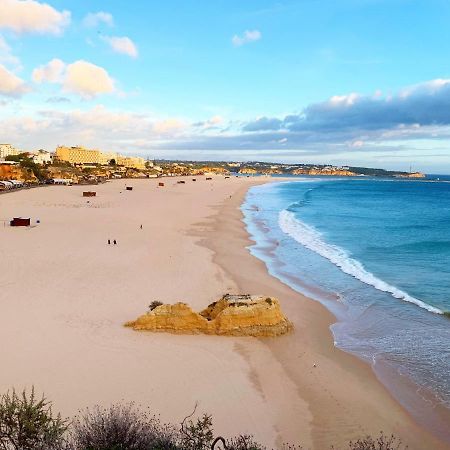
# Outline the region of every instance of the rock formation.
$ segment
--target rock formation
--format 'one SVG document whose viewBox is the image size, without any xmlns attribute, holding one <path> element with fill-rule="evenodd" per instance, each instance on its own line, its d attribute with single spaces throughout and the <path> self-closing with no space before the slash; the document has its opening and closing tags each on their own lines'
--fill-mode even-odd
<svg viewBox="0 0 450 450">
<path fill-rule="evenodd" d="M 333 176 L 356 176 L 355 173 L 345 169 L 329 168 L 300 168 L 292 171 L 291 173 L 294 175 L 304 175 L 302 174 L 310 175 Z"/>
<path fill-rule="evenodd" d="M 239 170 L 239 173 L 244 174 L 250 174 L 252 175 L 260 173 L 254 168 L 248 167 L 244 167 Z"/>
<path fill-rule="evenodd" d="M 31 169 L 23 168 L 18 165 L 6 164 L 0 164 L 0 180 L 16 180 L 28 183 L 36 183 L 39 181 L 33 173 Z"/>
<path fill-rule="evenodd" d="M 426 176 L 425 174 L 418 172 L 411 172 L 413 173 L 408 173 L 399 175 L 398 177 L 403 178 L 425 178 Z"/>
<path fill-rule="evenodd" d="M 277 299 L 269 297 L 242 295 L 233 295 L 227 294 L 217 301 L 209 305 L 206 309 L 199 313 L 194 312 L 186 303 L 178 303 L 171 305 L 161 305 L 141 316 L 136 320 L 124 324 L 136 330 L 160 331 L 181 334 L 206 334 L 240 336 L 248 336 L 267 337 L 278 336 L 286 333 L 293 327 L 283 314 Z"/>
</svg>

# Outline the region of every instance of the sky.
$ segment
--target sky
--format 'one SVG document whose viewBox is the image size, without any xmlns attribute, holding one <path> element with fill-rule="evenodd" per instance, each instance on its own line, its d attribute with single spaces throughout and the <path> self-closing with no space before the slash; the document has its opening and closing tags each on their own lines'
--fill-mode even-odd
<svg viewBox="0 0 450 450">
<path fill-rule="evenodd" d="M 450 0 L 177 0 L 165 1 L 147 0 L 0 0 L 0 141 L 28 151 L 43 148 L 53 151 L 57 145 L 76 145 L 154 158 L 177 159 L 257 160 L 279 162 L 354 165 L 450 174 Z"/>
</svg>

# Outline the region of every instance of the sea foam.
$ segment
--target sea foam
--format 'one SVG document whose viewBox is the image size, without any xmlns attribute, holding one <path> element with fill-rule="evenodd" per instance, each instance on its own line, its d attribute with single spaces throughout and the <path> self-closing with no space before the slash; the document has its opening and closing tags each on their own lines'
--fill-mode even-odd
<svg viewBox="0 0 450 450">
<path fill-rule="evenodd" d="M 356 278 L 364 283 L 372 286 L 378 290 L 390 293 L 393 297 L 416 305 L 433 313 L 439 314 L 443 314 L 443 311 L 426 303 L 387 283 L 365 269 L 363 265 L 358 261 L 354 259 L 343 249 L 335 245 L 325 242 L 322 235 L 319 231 L 297 219 L 291 211 L 285 209 L 279 213 L 278 222 L 282 231 L 305 247 L 314 252 L 327 259 L 342 270 L 343 272 Z"/>
</svg>

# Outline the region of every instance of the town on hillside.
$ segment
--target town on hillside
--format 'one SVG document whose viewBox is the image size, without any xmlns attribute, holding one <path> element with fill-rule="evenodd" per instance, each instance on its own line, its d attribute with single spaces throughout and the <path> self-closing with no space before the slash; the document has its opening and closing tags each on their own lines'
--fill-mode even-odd
<svg viewBox="0 0 450 450">
<path fill-rule="evenodd" d="M 191 161 L 161 160 L 151 160 L 136 156 L 125 155 L 115 152 L 105 152 L 95 149 L 88 149 L 80 146 L 68 147 L 59 145 L 53 153 L 42 149 L 35 151 L 23 151 L 10 144 L 0 144 L 0 190 L 7 190 L 25 186 L 35 186 L 43 184 L 95 184 L 118 178 L 153 178 L 165 176 L 188 176 L 218 174 L 224 175 L 232 173 L 249 176 L 258 175 L 303 175 L 326 176 L 363 176 L 413 178 L 425 178 L 424 174 L 417 172 L 388 171 L 383 169 L 341 166 L 306 164 L 291 164 L 260 162 Z"/>
</svg>

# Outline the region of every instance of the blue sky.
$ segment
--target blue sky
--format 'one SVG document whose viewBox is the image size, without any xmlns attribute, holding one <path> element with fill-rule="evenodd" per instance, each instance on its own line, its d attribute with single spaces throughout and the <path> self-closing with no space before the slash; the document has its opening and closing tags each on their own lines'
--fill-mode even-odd
<svg viewBox="0 0 450 450">
<path fill-rule="evenodd" d="M 57 144 L 82 145 L 152 157 L 195 159 L 261 160 L 364 165 L 400 169 L 414 168 L 428 172 L 450 172 L 450 2 L 443 0 L 416 0 L 178 1 L 162 2 L 158 1 L 0 0 L 0 141 L 10 142 L 23 149 L 54 148 Z"/>
</svg>

